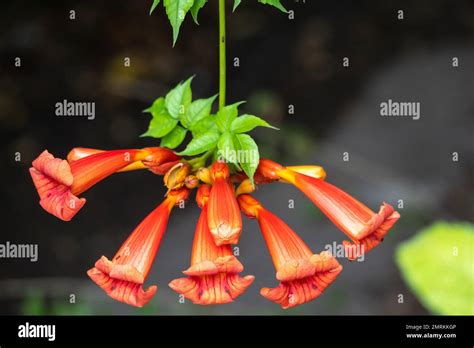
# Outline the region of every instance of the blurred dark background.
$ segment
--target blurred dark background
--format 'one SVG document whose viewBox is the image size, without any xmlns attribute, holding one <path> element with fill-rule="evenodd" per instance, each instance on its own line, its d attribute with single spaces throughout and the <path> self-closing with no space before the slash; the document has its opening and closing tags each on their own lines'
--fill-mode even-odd
<svg viewBox="0 0 474 348">
<path fill-rule="evenodd" d="M 147 284 L 158 284 L 158 294 L 147 307 L 137 310 L 109 299 L 85 274 L 101 254 L 111 258 L 128 234 L 163 198 L 162 179 L 144 171 L 115 175 L 84 194 L 88 203 L 69 224 L 62 222 L 42 210 L 28 171 L 31 161 L 45 149 L 63 159 L 71 148 L 80 146 L 106 149 L 143 147 L 158 144 L 154 139 L 137 137 L 147 129 L 149 118 L 140 111 L 180 81 L 196 73 L 192 88 L 196 99 L 211 96 L 218 90 L 217 1 L 210 1 L 200 13 L 199 27 L 187 16 L 176 45 L 172 49 L 171 28 L 161 4 L 152 16 L 147 15 L 152 1 L 5 1 L 0 14 L 0 115 L 2 147 L 2 228 L 0 242 L 39 244 L 39 261 L 0 259 L 0 313 L 103 314 L 419 314 L 427 313 L 404 283 L 394 262 L 394 251 L 399 243 L 415 234 L 420 228 L 439 219 L 474 221 L 474 160 L 472 143 L 474 124 L 474 2 L 470 1 L 284 1 L 285 6 L 296 14 L 294 20 L 275 9 L 247 0 L 228 19 L 228 102 L 247 100 L 241 111 L 259 115 L 282 129 L 277 133 L 263 128 L 253 132 L 260 145 L 261 154 L 287 164 L 319 164 L 324 166 L 331 182 L 343 188 L 375 210 L 383 200 L 396 206 L 403 199 L 402 218 L 381 245 L 366 256 L 364 263 L 341 260 L 345 271 L 319 299 L 295 309 L 284 311 L 259 295 L 259 287 L 276 285 L 275 272 L 255 222 L 246 220 L 239 248 L 245 273 L 257 276 L 253 285 L 232 304 L 205 308 L 178 301 L 178 296 L 166 285 L 188 267 L 195 222 L 199 213 L 192 203 L 184 211 L 176 208 Z M 274 185 L 261 188 L 257 195 L 303 237 L 315 253 L 334 241 L 340 243 L 345 237 L 300 193 L 290 186 Z M 380 117 L 380 103 L 389 100 L 421 102 L 421 119 Z M 55 104 L 63 100 L 96 102 L 96 120 L 77 117 L 55 117 Z M 350 67 L 342 67 L 343 56 L 350 59 Z M 397 20 L 397 10 L 404 10 L 404 20 Z M 452 57 L 459 57 L 459 67 L 452 67 Z M 75 10 L 76 20 L 69 20 L 69 10 Z M 15 67 L 15 57 L 21 57 L 21 68 Z M 124 57 L 131 59 L 131 67 L 124 67 Z M 452 161 L 453 151 L 459 153 L 459 162 Z M 233 67 L 233 58 L 239 57 L 240 67 Z M 288 209 L 289 199 L 295 200 L 295 209 Z M 76 304 L 69 303 L 70 294 L 76 295 Z M 343 161 L 343 152 L 349 152 L 350 161 Z M 14 161 L 16 152 L 21 153 L 21 162 Z M 295 114 L 288 114 L 289 105 L 294 105 Z M 397 302 L 399 294 L 404 295 L 404 303 Z"/>
</svg>

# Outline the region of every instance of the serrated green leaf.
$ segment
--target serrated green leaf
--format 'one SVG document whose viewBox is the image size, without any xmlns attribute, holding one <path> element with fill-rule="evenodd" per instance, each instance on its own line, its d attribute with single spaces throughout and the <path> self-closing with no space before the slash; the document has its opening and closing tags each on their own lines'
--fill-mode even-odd
<svg viewBox="0 0 474 348">
<path fill-rule="evenodd" d="M 200 154 L 212 149 L 216 146 L 220 136 L 219 132 L 214 130 L 210 130 L 194 138 L 187 146 L 185 150 L 179 153 L 179 155 L 188 156 L 192 156 Z"/>
<path fill-rule="evenodd" d="M 178 119 L 186 114 L 188 108 L 192 100 L 192 95 L 191 84 L 193 77 L 195 76 L 191 77 L 183 83 L 178 84 L 176 87 L 169 91 L 165 98 L 165 105 L 169 113 L 173 118 Z"/>
<path fill-rule="evenodd" d="M 150 9 L 149 14 L 151 15 L 152 13 L 156 8 L 160 2 L 160 0 L 153 0 L 153 3 Z"/>
<path fill-rule="evenodd" d="M 231 127 L 231 131 L 234 133 L 244 133 L 250 131 L 259 126 L 270 128 L 277 130 L 279 129 L 272 126 L 264 120 L 256 116 L 244 114 L 238 117 L 232 122 Z"/>
<path fill-rule="evenodd" d="M 178 121 L 169 115 L 166 111 L 159 113 L 152 113 L 153 117 L 150 122 L 148 130 L 143 134 L 139 137 L 147 137 L 160 138 L 166 135 L 172 131 L 177 125 Z"/>
<path fill-rule="evenodd" d="M 154 113 L 158 114 L 166 110 L 165 103 L 165 99 L 162 97 L 160 97 L 155 100 L 152 105 L 144 110 L 142 111 L 145 113 Z"/>
<path fill-rule="evenodd" d="M 193 6 L 194 0 L 164 0 L 164 5 L 166 9 L 166 12 L 170 22 L 173 29 L 173 47 L 177 40 L 180 28 L 181 25 L 185 18 L 186 14 L 191 8 Z"/>
<path fill-rule="evenodd" d="M 215 115 L 210 115 L 206 117 L 199 121 L 190 128 L 193 134 L 193 136 L 196 136 L 211 130 L 219 131 L 218 130 L 215 120 L 216 119 Z"/>
<path fill-rule="evenodd" d="M 285 7 L 281 4 L 280 0 L 258 0 L 259 2 L 263 4 L 267 4 L 275 7 L 285 13 L 287 13 L 288 12 Z"/>
<path fill-rule="evenodd" d="M 191 9 L 191 13 L 194 20 L 196 24 L 200 24 L 198 22 L 198 13 L 201 8 L 206 4 L 207 0 L 194 0 L 194 3 Z"/>
<path fill-rule="evenodd" d="M 173 130 L 164 137 L 161 140 L 160 145 L 161 147 L 165 147 L 171 149 L 173 149 L 177 147 L 182 143 L 185 138 L 187 131 L 187 130 L 180 126 L 176 126 Z"/>
<path fill-rule="evenodd" d="M 234 0 L 234 3 L 232 12 L 236 12 L 235 11 L 240 4 L 241 4 L 241 0 Z"/>
<path fill-rule="evenodd" d="M 399 246 L 396 253 L 396 262 L 405 280 L 422 304 L 434 314 L 447 315 L 474 315 L 474 270 L 472 257 L 474 242 L 474 225 L 467 223 L 451 223 L 439 222 L 421 231 L 411 239 Z"/>
<path fill-rule="evenodd" d="M 238 102 L 233 104 L 224 107 L 220 109 L 216 115 L 216 123 L 218 128 L 222 133 L 230 130 L 231 125 L 234 119 L 237 117 L 238 113 L 238 106 L 245 102 Z"/>
<path fill-rule="evenodd" d="M 240 166 L 248 176 L 252 184 L 254 184 L 254 175 L 259 163 L 259 152 L 258 147 L 256 143 L 249 135 L 243 134 L 235 134 L 233 137 L 233 142 L 234 146 L 237 151 L 237 161 Z"/>
<path fill-rule="evenodd" d="M 192 102 L 188 108 L 186 113 L 181 119 L 182 124 L 187 128 L 191 129 L 200 121 L 205 118 L 209 116 L 211 112 L 212 106 L 217 96 L 218 95 L 205 99 L 199 99 Z"/>
</svg>

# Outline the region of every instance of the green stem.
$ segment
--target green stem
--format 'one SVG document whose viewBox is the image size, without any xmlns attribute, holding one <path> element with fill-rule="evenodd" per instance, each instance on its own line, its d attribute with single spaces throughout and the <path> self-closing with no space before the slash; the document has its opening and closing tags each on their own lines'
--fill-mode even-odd
<svg viewBox="0 0 474 348">
<path fill-rule="evenodd" d="M 226 26 L 225 19 L 226 21 L 225 12 L 225 0 L 219 0 L 219 109 L 221 109 L 225 106 L 226 102 Z"/>
<path fill-rule="evenodd" d="M 207 159 L 214 153 L 214 149 L 208 151 L 199 157 L 194 158 L 188 161 L 188 163 L 192 166 L 192 170 L 194 171 L 202 167 L 205 167 Z"/>
</svg>

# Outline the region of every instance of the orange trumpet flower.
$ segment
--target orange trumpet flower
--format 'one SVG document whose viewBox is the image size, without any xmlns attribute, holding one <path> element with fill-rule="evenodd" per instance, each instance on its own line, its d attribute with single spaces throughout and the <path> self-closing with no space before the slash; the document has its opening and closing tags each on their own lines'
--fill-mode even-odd
<svg viewBox="0 0 474 348">
<path fill-rule="evenodd" d="M 140 161 L 153 167 L 157 168 L 175 160 L 179 157 L 169 150 L 160 148 L 146 148 L 141 150 L 136 149 L 105 151 L 100 150 L 75 160 L 66 161 L 55 157 L 46 150 L 37 158 L 33 161 L 30 173 L 40 198 L 40 205 L 48 212 L 65 221 L 71 220 L 83 206 L 86 200 L 77 196 L 108 176 Z M 76 154 L 70 154 L 69 158 L 78 157 L 79 150 Z"/>
<path fill-rule="evenodd" d="M 242 221 L 239 207 L 235 195 L 233 186 L 229 180 L 230 173 L 228 166 L 224 163 L 216 161 L 211 168 L 211 177 L 213 184 L 210 193 L 208 205 L 208 225 L 215 242 L 218 246 L 226 244 L 237 244 L 240 236 L 242 228 Z"/>
<path fill-rule="evenodd" d="M 233 254 L 230 245 L 217 246 L 214 241 L 209 229 L 207 219 L 207 204 L 210 193 L 210 186 L 206 185 L 201 185 L 198 191 L 196 200 L 202 211 L 196 228 L 191 259 L 191 266 L 184 272 L 188 277 L 176 279 L 170 282 L 169 285 L 173 290 L 183 295 L 194 303 L 202 305 L 219 304 L 223 304 L 231 302 L 245 291 L 254 280 L 254 276 L 250 275 L 242 277 L 237 274 L 243 271 L 243 266 Z"/>
<path fill-rule="evenodd" d="M 363 253 L 372 249 L 380 243 L 391 228 L 400 217 L 399 213 L 393 209 L 391 205 L 383 203 L 378 213 L 376 213 L 360 202 L 342 190 L 320 179 L 308 176 L 294 171 L 284 167 L 277 163 L 266 159 L 262 159 L 257 170 L 259 174 L 267 178 L 276 180 L 281 179 L 286 181 L 296 186 L 341 230 L 356 244 L 345 241 L 344 244 L 346 250 L 346 254 L 350 260 L 356 259 Z"/>
<path fill-rule="evenodd" d="M 94 267 L 87 272 L 90 278 L 106 292 L 111 298 L 134 306 L 141 307 L 150 301 L 157 291 L 157 287 L 154 285 L 145 290 L 142 287 L 148 275 L 166 229 L 170 213 L 173 207 L 181 201 L 186 200 L 189 194 L 189 190 L 183 188 L 176 191 L 171 191 L 163 202 L 144 219 L 134 230 L 124 243 L 111 261 L 103 256 L 96 262 Z"/>
<path fill-rule="evenodd" d="M 260 292 L 262 296 L 280 305 L 284 309 L 303 304 L 316 298 L 333 282 L 342 270 L 342 266 L 338 262 L 329 252 L 325 251 L 315 255 L 294 231 L 276 216 L 267 210 L 254 198 L 248 194 L 238 195 L 238 202 L 244 214 L 251 218 L 257 219 L 277 272 L 275 277 L 281 282 L 276 288 L 262 288 Z"/>
</svg>

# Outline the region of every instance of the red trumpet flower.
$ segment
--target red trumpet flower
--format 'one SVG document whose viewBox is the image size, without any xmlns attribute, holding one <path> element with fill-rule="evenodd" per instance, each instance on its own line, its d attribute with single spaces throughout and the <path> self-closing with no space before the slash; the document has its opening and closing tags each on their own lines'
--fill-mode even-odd
<svg viewBox="0 0 474 348">
<path fill-rule="evenodd" d="M 157 290 L 157 286 L 151 286 L 145 290 L 142 287 L 147 276 L 150 270 L 165 231 L 170 213 L 173 207 L 182 200 L 186 200 L 190 191 L 184 188 L 179 190 L 170 192 L 164 201 L 139 224 L 124 243 L 111 261 L 103 256 L 95 263 L 95 267 L 88 271 L 89 277 L 107 293 L 111 297 L 116 300 L 135 306 L 140 307 L 149 302 L 155 294 Z"/>
<path fill-rule="evenodd" d="M 211 178 L 213 183 L 210 194 L 208 205 L 208 225 L 215 242 L 218 246 L 226 244 L 237 244 L 240 236 L 242 228 L 242 221 L 239 207 L 235 195 L 233 186 L 228 179 L 230 175 L 228 166 L 224 163 L 216 161 L 211 168 Z"/>
<path fill-rule="evenodd" d="M 342 267 L 332 255 L 327 251 L 314 255 L 297 234 L 281 220 L 263 207 L 257 200 L 248 194 L 238 196 L 238 201 L 242 210 L 248 217 L 257 219 L 277 272 L 276 277 L 281 283 L 275 288 L 262 288 L 260 293 L 264 297 L 281 305 L 284 309 L 303 304 L 316 298 L 333 282 L 341 271 Z"/>
<path fill-rule="evenodd" d="M 346 254 L 350 260 L 356 259 L 364 252 L 371 250 L 381 242 L 390 229 L 400 217 L 400 214 L 393 209 L 389 204 L 383 203 L 378 213 L 374 212 L 366 206 L 351 196 L 340 189 L 320 179 L 301 174 L 284 167 L 277 163 L 266 159 L 261 159 L 257 172 L 261 175 L 269 179 L 276 180 L 283 180 L 292 184 L 298 188 L 340 229 L 356 244 L 354 245 L 347 241 L 344 242 Z"/>
<path fill-rule="evenodd" d="M 46 150 L 37 158 L 33 161 L 30 173 L 40 198 L 40 205 L 48 212 L 65 221 L 71 220 L 87 201 L 77 196 L 107 177 L 116 172 L 140 162 L 153 168 L 159 168 L 171 161 L 175 161 L 180 158 L 169 150 L 161 148 L 146 148 L 141 150 L 135 149 L 107 151 L 91 150 L 96 152 L 78 159 L 68 161 L 56 158 Z M 79 157 L 80 151 L 70 154 L 69 158 Z"/>
<path fill-rule="evenodd" d="M 208 227 L 207 216 L 207 212 L 208 208 L 207 204 L 210 193 L 210 187 L 207 185 L 202 185 L 198 191 L 196 199 L 202 210 L 196 229 L 193 245 L 191 260 L 191 266 L 184 272 L 188 277 L 176 279 L 168 284 L 171 288 L 191 300 L 196 304 L 206 305 L 215 304 L 223 304 L 231 302 L 245 291 L 254 280 L 254 276 L 250 275 L 242 277 L 237 274 L 243 271 L 243 266 L 233 254 L 230 245 L 217 246 L 214 241 Z"/>
</svg>

